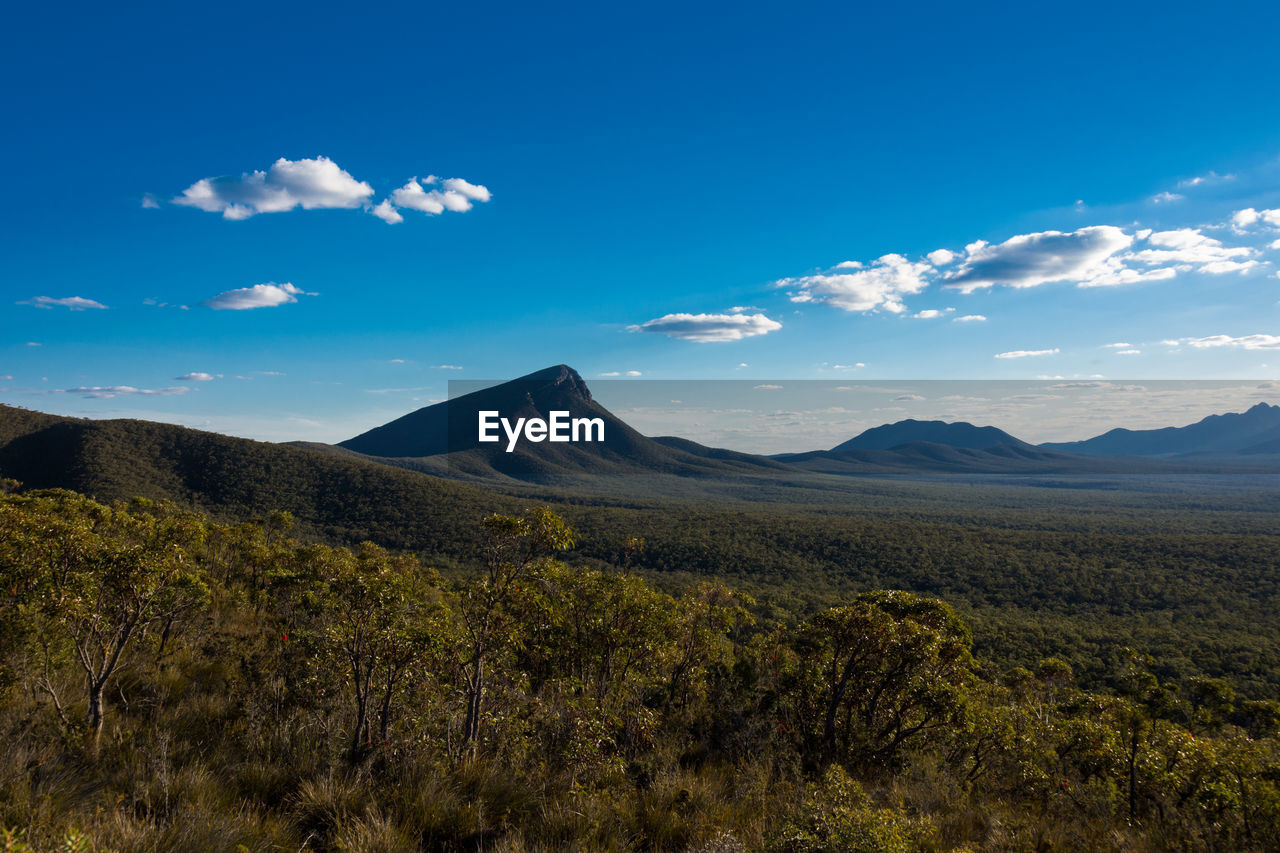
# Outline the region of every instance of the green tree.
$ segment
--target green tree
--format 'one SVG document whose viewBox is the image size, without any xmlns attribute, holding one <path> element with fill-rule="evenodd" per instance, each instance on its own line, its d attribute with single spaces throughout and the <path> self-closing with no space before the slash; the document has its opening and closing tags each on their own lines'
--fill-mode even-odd
<svg viewBox="0 0 1280 853">
<path fill-rule="evenodd" d="M 439 602 L 435 589 L 427 582 L 415 558 L 391 555 L 380 547 L 366 541 L 353 552 L 347 549 L 307 548 L 299 555 L 313 581 L 309 592 L 314 616 L 309 638 L 315 643 L 317 662 L 322 668 L 333 666 L 343 673 L 343 680 L 351 695 L 353 722 L 348 751 L 351 761 L 359 760 L 374 744 L 372 729 L 376 718 L 378 744 L 388 742 L 396 702 L 408 674 L 424 657 L 438 636 L 431 628 L 429 616 Z"/>
<path fill-rule="evenodd" d="M 512 621 L 507 610 L 512 601 L 520 594 L 520 586 L 548 566 L 552 554 L 572 548 L 578 537 L 561 517 L 544 507 L 534 507 L 519 516 L 493 514 L 483 521 L 485 573 L 479 580 L 466 586 L 461 597 L 459 610 L 466 637 L 466 648 L 462 667 L 465 684 L 466 708 L 463 736 L 471 753 L 475 751 L 480 735 L 489 661 L 513 640 Z"/>
<path fill-rule="evenodd" d="M 795 644 L 799 661 L 790 688 L 809 766 L 818 770 L 835 761 L 878 764 L 889 763 L 905 743 L 953 722 L 961 709 L 964 688 L 972 677 L 971 634 L 947 603 L 903 591 L 862 593 L 849 605 L 824 611 L 800 628 Z"/>
<path fill-rule="evenodd" d="M 198 518 L 185 514 L 151 515 L 110 508 L 68 492 L 48 492 L 17 498 L 18 512 L 5 514 L 2 524 L 27 524 L 28 536 L 18 541 L 27 582 L 44 625 L 68 643 L 70 654 L 83 676 L 87 731 L 86 744 L 90 756 L 97 754 L 105 716 L 103 692 L 136 642 L 158 624 L 172 626 L 173 619 L 207 602 L 208 589 L 194 568 L 191 554 L 202 542 L 206 528 Z M 41 684 L 62 714 L 62 705 L 47 674 Z M 45 646 L 46 661 L 53 650 Z M 5 538 L 15 535 L 10 527 Z"/>
</svg>

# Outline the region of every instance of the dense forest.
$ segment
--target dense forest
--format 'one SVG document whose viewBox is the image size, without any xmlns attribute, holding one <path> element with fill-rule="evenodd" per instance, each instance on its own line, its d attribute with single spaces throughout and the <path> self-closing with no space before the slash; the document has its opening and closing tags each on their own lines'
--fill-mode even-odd
<svg viewBox="0 0 1280 853">
<path fill-rule="evenodd" d="M 1043 531 L 863 517 L 785 526 L 777 514 L 715 532 L 715 518 L 592 507 L 515 506 L 501 512 L 453 514 L 468 530 L 448 560 L 367 542 L 346 547 L 301 529 L 288 511 L 217 520 L 167 501 L 98 502 L 67 490 L 26 490 L 8 480 L 0 506 L 0 769 L 0 850 L 467 850 L 874 851 L 923 850 L 1272 850 L 1280 847 L 1280 717 L 1273 643 L 1275 544 L 1261 533 Z M 1063 629 L 1099 646 L 1089 665 L 1034 653 Z M 1200 619 L 1171 664 L 1143 640 L 1174 637 L 1178 624 L 1159 626 L 1158 612 Z M 1203 672 L 1200 655 L 1217 649 L 1226 676 Z"/>
</svg>

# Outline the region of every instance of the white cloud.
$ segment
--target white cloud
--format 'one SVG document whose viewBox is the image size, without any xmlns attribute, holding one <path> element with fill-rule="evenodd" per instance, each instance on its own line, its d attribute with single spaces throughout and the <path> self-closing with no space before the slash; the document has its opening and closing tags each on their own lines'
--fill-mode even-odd
<svg viewBox="0 0 1280 853">
<path fill-rule="evenodd" d="M 443 194 L 436 190 L 428 194 L 416 177 L 391 194 L 389 201 L 396 206 L 415 210 L 433 215 L 443 213 L 445 208 L 440 198 Z M 433 176 L 429 176 L 424 182 L 430 185 L 438 180 Z"/>
<path fill-rule="evenodd" d="M 1124 285 L 1148 281 L 1168 280 L 1177 276 L 1178 268 L 1159 268 L 1143 271 L 1124 266 L 1121 260 L 1112 257 L 1091 278 L 1078 282 L 1076 286 L 1084 288 Z"/>
<path fill-rule="evenodd" d="M 290 283 L 277 284 L 273 282 L 254 285 L 250 287 L 231 290 L 221 293 L 202 303 L 215 310 L 244 310 L 276 306 L 297 302 L 297 295 L 315 295 L 303 291 Z"/>
<path fill-rule="evenodd" d="M 116 386 L 99 386 L 70 388 L 55 393 L 75 394 L 86 398 L 97 399 L 108 399 L 123 396 L 175 396 L 185 394 L 191 390 L 187 387 L 174 387 L 154 389 L 146 389 L 123 385 Z"/>
<path fill-rule="evenodd" d="M 1130 246 L 1134 239 L 1116 226 L 1088 226 L 1072 232 L 1049 231 L 1015 236 L 995 246 L 980 240 L 967 246 L 964 264 L 946 276 L 947 286 L 968 293 L 978 289 L 1000 285 L 1018 288 L 1031 287 L 1046 283 L 1066 280 L 1083 281 L 1108 272 L 1105 262 L 1114 255 Z"/>
<path fill-rule="evenodd" d="M 1238 229 L 1246 228 L 1256 223 L 1260 217 L 1258 211 L 1253 208 L 1247 208 L 1235 212 L 1232 217 L 1232 224 Z"/>
<path fill-rule="evenodd" d="M 663 333 L 669 337 L 697 342 L 726 342 L 766 334 L 781 328 L 781 324 L 762 314 L 705 314 L 673 313 L 636 325 L 629 326 L 627 331 Z"/>
<path fill-rule="evenodd" d="M 370 212 L 375 216 L 390 224 L 398 224 L 403 222 L 403 217 L 395 208 L 389 200 L 384 200 L 372 208 Z"/>
<path fill-rule="evenodd" d="M 79 311 L 89 309 L 106 309 L 107 306 L 94 300 L 78 296 L 58 298 L 46 296 L 38 296 L 28 300 L 20 301 L 14 304 L 31 306 L 48 309 L 58 306 L 67 308 L 73 311 Z"/>
<path fill-rule="evenodd" d="M 433 365 L 429 366 L 433 369 L 454 370 L 461 370 L 464 368 L 461 366 L 449 364 L 441 364 L 439 365 Z"/>
<path fill-rule="evenodd" d="M 1259 261 L 1249 260 L 1247 261 L 1217 261 L 1206 264 L 1198 269 L 1201 272 L 1211 274 L 1222 274 L 1234 272 L 1244 273 L 1259 266 Z"/>
<path fill-rule="evenodd" d="M 388 394 L 411 393 L 426 390 L 426 386 L 420 386 L 418 387 L 388 388 L 364 389 L 366 393 L 377 394 Z"/>
<path fill-rule="evenodd" d="M 1102 348 L 1117 349 L 1127 349 L 1132 348 L 1132 344 L 1125 342 L 1118 342 L 1102 345 Z"/>
<path fill-rule="evenodd" d="M 852 365 L 836 364 L 832 365 L 832 368 L 838 370 L 844 370 L 865 368 L 866 364 L 862 362 L 858 362 Z"/>
<path fill-rule="evenodd" d="M 405 364 L 407 360 L 400 358 L 389 359 L 388 363 L 395 364 Z"/>
<path fill-rule="evenodd" d="M 1172 192 L 1164 191 L 1152 197 L 1152 202 L 1157 204 L 1174 202 L 1185 199 L 1184 195 Z"/>
<path fill-rule="evenodd" d="M 1255 334 L 1242 336 L 1215 335 L 1197 338 L 1184 338 L 1172 341 L 1165 341 L 1166 345 L 1177 346 L 1181 343 L 1196 349 L 1217 348 L 1237 348 L 1249 350 L 1269 350 L 1280 349 L 1280 335 Z"/>
<path fill-rule="evenodd" d="M 203 178 L 187 188 L 172 203 L 193 207 L 208 212 L 220 212 L 225 219 L 234 220 L 245 219 L 257 214 L 288 211 L 300 206 L 304 209 L 353 209 L 365 206 L 375 190 L 367 183 L 357 180 L 327 157 L 292 161 L 281 157 L 265 171 L 256 171 L 236 177 Z"/>
<path fill-rule="evenodd" d="M 793 302 L 809 302 L 832 305 L 847 311 L 865 312 L 880 309 L 896 313 L 904 312 L 903 296 L 921 292 L 929 285 L 926 276 L 933 269 L 928 262 L 912 262 L 900 254 L 885 254 L 868 267 L 858 268 L 851 272 L 834 272 L 779 280 L 774 285 L 796 289 L 790 297 Z"/>
<path fill-rule="evenodd" d="M 150 193 L 147 193 L 143 195 L 141 202 L 141 207 L 145 209 L 158 209 L 160 205 L 155 196 Z"/>
<path fill-rule="evenodd" d="M 1236 174 L 1230 174 L 1220 175 L 1214 171 L 1210 171 L 1206 175 L 1198 176 L 1180 181 L 1177 186 L 1180 188 L 1185 188 L 1233 180 L 1236 178 Z"/>
<path fill-rule="evenodd" d="M 1036 350 L 1018 350 L 1005 352 L 997 354 L 993 357 L 1000 359 L 1013 359 L 1044 356 L 1057 354 L 1061 351 L 1057 348 L 1052 349 Z"/>
<path fill-rule="evenodd" d="M 1153 247 L 1131 253 L 1126 258 L 1149 265 L 1196 265 L 1199 272 L 1218 274 L 1226 272 L 1243 271 L 1257 266 L 1257 261 L 1243 260 L 1255 254 L 1255 250 L 1249 247 L 1226 247 L 1218 240 L 1202 233 L 1199 229 L 1182 228 L 1151 233 L 1144 242 Z M 1167 272 L 1167 277 L 1172 277 L 1174 271 L 1167 268 L 1153 272 Z"/>
<path fill-rule="evenodd" d="M 942 316 L 947 313 L 954 311 L 954 308 L 948 308 L 944 309 L 926 309 L 911 315 L 913 318 L 922 319 L 933 319 Z"/>
<path fill-rule="evenodd" d="M 935 267 L 939 267 L 947 265 L 953 262 L 957 257 L 956 253 L 946 249 L 939 249 L 927 254 L 926 257 Z"/>
<path fill-rule="evenodd" d="M 402 222 L 402 217 L 395 211 L 396 207 L 414 210 L 436 216 L 446 211 L 463 212 L 470 210 L 475 202 L 488 202 L 491 198 L 491 192 L 484 186 L 472 184 L 462 179 L 454 178 L 441 180 L 434 176 L 429 176 L 421 181 L 415 176 L 402 187 L 394 191 L 389 198 L 373 208 L 372 212 L 389 223 Z M 424 188 L 438 183 L 441 188 L 428 191 Z"/>
<path fill-rule="evenodd" d="M 641 371 L 635 370 L 626 370 L 625 375 L 633 377 L 637 377 L 643 375 Z"/>
<path fill-rule="evenodd" d="M 491 193 L 487 188 L 481 185 L 474 185 L 463 179 L 456 178 L 442 180 L 442 185 L 447 193 L 456 193 L 469 200 L 483 202 L 488 202 L 491 198 Z"/>
<path fill-rule="evenodd" d="M 1141 354 L 1141 351 L 1137 349 L 1127 349 L 1123 350 L 1118 350 L 1115 355 L 1121 355 L 1125 356 L 1132 355 L 1137 355 Z"/>
<path fill-rule="evenodd" d="M 987 322 L 987 318 L 985 315 L 975 314 L 965 315 L 953 319 L 953 322 L 962 323 Z"/>
<path fill-rule="evenodd" d="M 1280 208 L 1258 210 L 1251 207 L 1234 212 L 1230 222 L 1231 228 L 1238 234 L 1243 234 L 1254 226 L 1260 224 L 1267 227 L 1280 228 Z"/>
<path fill-rule="evenodd" d="M 915 394 L 902 394 L 891 399 L 895 402 L 922 401 L 926 399 L 925 397 Z"/>
<path fill-rule="evenodd" d="M 215 377 L 209 373 L 203 372 L 191 372 L 175 378 L 178 381 L 197 381 L 199 382 L 212 381 Z"/>
</svg>

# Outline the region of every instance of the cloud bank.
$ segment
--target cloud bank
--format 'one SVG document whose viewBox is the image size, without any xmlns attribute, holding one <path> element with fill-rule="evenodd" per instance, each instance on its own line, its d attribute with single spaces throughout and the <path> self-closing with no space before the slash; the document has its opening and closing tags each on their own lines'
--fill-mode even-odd
<svg viewBox="0 0 1280 853">
<path fill-rule="evenodd" d="M 628 331 L 660 333 L 669 337 L 703 343 L 736 341 L 744 338 L 763 335 L 781 328 L 781 324 L 763 314 L 703 314 L 673 313 L 636 325 L 629 326 Z"/>
<path fill-rule="evenodd" d="M 1074 284 L 1078 288 L 1111 287 L 1166 281 L 1186 273 L 1218 276 L 1233 273 L 1246 273 L 1266 267 L 1265 251 L 1280 251 L 1280 209 L 1242 208 L 1217 223 L 1160 229 L 1100 224 L 1069 231 L 1049 230 L 1015 235 L 1001 242 L 973 241 L 959 253 L 942 247 L 915 259 L 893 252 L 868 263 L 850 259 L 819 273 L 774 280 L 774 287 L 787 289 L 792 302 L 826 304 L 848 312 L 906 312 L 905 300 L 936 285 L 966 294 L 997 287 L 1023 289 L 1058 283 Z M 1178 193 L 1163 193 L 1151 199 L 1164 205 L 1183 200 Z M 937 309 L 927 309 L 908 315 L 922 319 L 937 318 Z M 980 322 L 982 315 L 972 314 L 953 318 L 958 322 Z M 1236 245 L 1224 243 L 1223 233 L 1237 236 Z M 1230 179 L 1214 175 L 1199 182 Z"/>
</svg>

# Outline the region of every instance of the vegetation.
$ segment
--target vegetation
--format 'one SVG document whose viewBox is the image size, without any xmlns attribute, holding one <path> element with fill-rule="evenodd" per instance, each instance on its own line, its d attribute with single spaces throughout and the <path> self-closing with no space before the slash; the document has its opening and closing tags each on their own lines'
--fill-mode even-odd
<svg viewBox="0 0 1280 853">
<path fill-rule="evenodd" d="M 1280 540 L 1275 535 L 1277 496 L 1273 481 L 1248 478 L 1028 479 L 1018 485 L 975 478 L 901 481 L 842 477 L 804 485 L 672 477 L 661 479 L 662 489 L 685 481 L 697 499 L 660 496 L 642 479 L 601 480 L 595 493 L 525 487 L 508 493 L 482 489 L 349 456 L 233 438 L 154 422 L 77 420 L 0 406 L 0 475 L 20 478 L 29 488 L 65 487 L 107 502 L 141 496 L 199 511 L 226 525 L 284 510 L 293 517 L 292 533 L 308 541 L 351 546 L 367 540 L 394 551 L 410 551 L 444 573 L 479 564 L 484 541 L 483 516 L 515 514 L 531 501 L 547 505 L 581 534 L 581 544 L 566 559 L 597 569 L 619 564 L 626 536 L 645 538 L 646 548 L 630 557 L 629 570 L 669 594 L 706 580 L 717 580 L 756 597 L 758 614 L 789 623 L 878 588 L 907 590 L 945 599 L 973 629 L 975 655 L 1002 665 L 1034 668 L 1043 657 L 1065 660 L 1083 687 L 1114 691 L 1131 652 L 1152 656 L 1154 673 L 1164 682 L 1183 684 L 1195 678 L 1223 679 L 1246 701 L 1280 699 Z"/>
<path fill-rule="evenodd" d="M 471 550 L 442 570 L 370 542 L 352 548 L 296 539 L 293 517 L 281 511 L 255 522 L 223 523 L 163 501 L 103 504 L 67 490 L 15 491 L 0 498 L 0 738 L 0 850 L 670 850 L 674 851 L 1119 850 L 1280 849 L 1280 704 L 1262 694 L 1276 685 L 1262 669 L 1253 682 L 1178 672 L 1140 649 L 1115 646 L 1084 686 L 1071 661 L 1046 657 L 1016 665 L 1035 643 L 1002 660 L 975 644 L 964 612 L 925 592 L 845 586 L 825 593 L 759 599 L 697 574 L 696 516 L 629 528 L 608 526 L 614 509 L 578 510 L 579 531 L 547 507 L 472 517 Z M 876 543 L 889 522 L 866 519 L 833 526 L 828 542 L 785 547 L 776 558 L 785 573 L 803 552 L 866 568 L 868 579 L 933 578 L 936 586 L 971 591 L 984 570 L 993 609 L 1018 594 L 1052 618 L 1054 583 L 1017 570 L 1033 540 L 1015 532 L 905 523 L 908 533 Z M 1152 538 L 1151 564 L 1166 564 L 1165 586 L 1208 566 L 1267 582 L 1272 545 L 1259 536 L 1219 539 L 1172 533 Z M 1081 602 L 1107 593 L 1112 565 L 1140 559 L 1124 539 L 1062 533 L 1037 539 L 1050 579 L 1063 572 L 1057 556 L 1073 553 Z M 808 529 L 763 531 L 748 523 L 715 539 L 744 538 L 720 557 L 768 561 L 755 542 L 813 535 Z M 1154 581 L 1142 576 L 1120 590 L 1137 602 Z M 920 553 L 941 555 L 932 566 L 910 563 Z M 1166 588 L 1170 602 L 1194 593 Z M 971 575 L 945 569 L 973 563 Z"/>
</svg>

